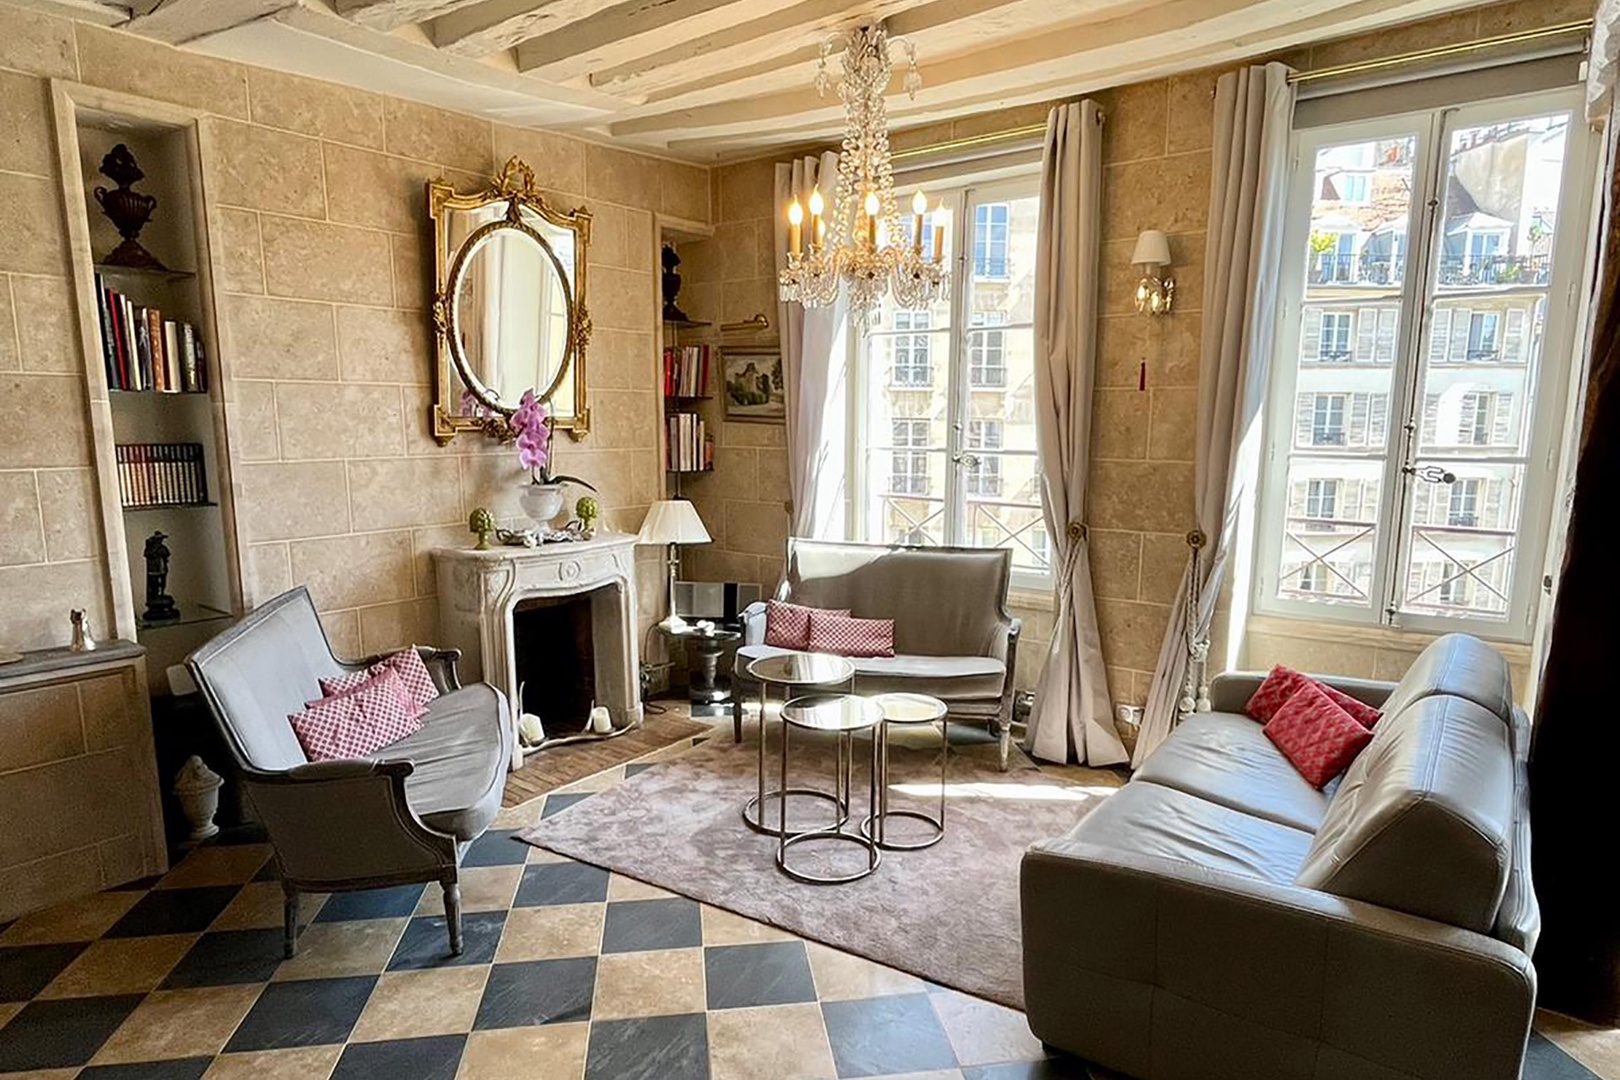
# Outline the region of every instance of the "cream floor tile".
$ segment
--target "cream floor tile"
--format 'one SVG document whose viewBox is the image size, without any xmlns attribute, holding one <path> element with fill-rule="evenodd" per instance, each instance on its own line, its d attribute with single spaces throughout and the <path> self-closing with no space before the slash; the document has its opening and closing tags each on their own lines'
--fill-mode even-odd
<svg viewBox="0 0 1620 1080">
<path fill-rule="evenodd" d="M 457 1080 L 509 1080 L 520 1077 L 530 1080 L 581 1080 L 584 1073 L 590 1026 L 587 1022 L 510 1029 L 475 1031 L 469 1036 L 464 1049 Z"/>
<path fill-rule="evenodd" d="M 837 1076 L 819 1004 L 803 1004 L 721 1010 L 708 1013 L 709 1048 L 712 1080 L 829 1080 Z"/>
<path fill-rule="evenodd" d="M 701 909 L 703 940 L 706 945 L 727 945 L 796 940 L 795 935 L 722 909 L 704 905 Z"/>
<path fill-rule="evenodd" d="M 510 907 L 522 875 L 522 865 L 465 868 L 461 871 L 460 884 L 463 912 L 506 910 Z M 443 889 L 437 885 L 432 885 L 424 891 L 414 915 L 444 915 Z"/>
<path fill-rule="evenodd" d="M 24 1002 L 9 1002 L 0 1004 L 0 1029 L 27 1004 Z"/>
<path fill-rule="evenodd" d="M 206 1080 L 323 1080 L 330 1075 L 342 1051 L 342 1046 L 334 1045 L 254 1052 L 225 1054 L 215 1059 L 204 1076 Z"/>
<path fill-rule="evenodd" d="M 567 857 L 547 849 L 532 845 L 525 845 L 529 848 L 525 858 L 526 864 L 558 862 L 565 862 L 574 861 Z"/>
<path fill-rule="evenodd" d="M 542 796 L 512 807 L 505 807 L 499 811 L 491 826 L 497 829 L 523 829 L 537 824 L 543 811 L 544 797 Z"/>
<path fill-rule="evenodd" d="M 676 894 L 649 884 L 616 873 L 611 875 L 609 884 L 608 899 L 612 901 L 674 898 Z"/>
<path fill-rule="evenodd" d="M 146 992 L 157 986 L 196 940 L 196 934 L 177 934 L 121 939 L 103 939 L 92 944 L 52 981 L 39 996 L 45 998 L 79 997 Z"/>
<path fill-rule="evenodd" d="M 1023 1013 L 980 999 L 951 991 L 930 995 L 930 1000 L 951 1043 L 960 1064 L 966 1066 L 1001 1062 L 1038 1060 L 1046 1056 L 1041 1044 L 1030 1031 Z"/>
<path fill-rule="evenodd" d="M 593 793 L 607 790 L 618 785 L 625 777 L 624 766 L 620 765 L 596 773 L 558 788 L 555 793 L 571 794 L 578 793 Z"/>
<path fill-rule="evenodd" d="M 1620 1080 L 1620 1029 L 1598 1028 L 1551 1011 L 1541 1010 L 1536 1015 L 1536 1029 L 1556 1045 L 1604 1080 Z"/>
<path fill-rule="evenodd" d="M 195 887 L 246 883 L 261 869 L 272 853 L 269 844 L 249 844 L 244 845 L 214 846 L 201 847 L 191 852 L 159 881 L 156 888 Z"/>
<path fill-rule="evenodd" d="M 218 1054 L 263 990 L 262 984 L 155 991 L 140 1004 L 95 1055 L 92 1064 L 110 1064 L 175 1059 Z"/>
<path fill-rule="evenodd" d="M 311 925 L 300 934 L 297 956 L 282 963 L 273 976 L 274 981 L 382 973 L 409 920 L 401 918 L 318 923 Z"/>
<path fill-rule="evenodd" d="M 495 958 L 496 963 L 597 955 L 601 944 L 605 911 L 605 904 L 591 903 L 514 909 L 508 914 Z"/>
<path fill-rule="evenodd" d="M 351 1036 L 351 1041 L 362 1042 L 468 1032 L 472 1028 L 489 971 L 486 964 L 426 971 L 386 973 L 379 979 Z"/>
<path fill-rule="evenodd" d="M 22 917 L 0 935 L 0 946 L 73 942 L 96 940 L 140 900 L 143 894 L 135 890 L 96 893 Z"/>
<path fill-rule="evenodd" d="M 806 942 L 806 949 L 819 998 L 823 1000 L 850 1000 L 924 991 L 927 987 L 922 981 L 908 974 L 816 942 Z"/>
<path fill-rule="evenodd" d="M 873 1080 L 962 1080 L 963 1074 L 960 1070 L 955 1069 L 903 1074 L 896 1074 L 873 1078 Z"/>
<path fill-rule="evenodd" d="M 279 882 L 252 882 L 244 886 L 210 926 L 210 931 L 267 928 L 277 928 L 283 926 L 284 894 Z M 299 894 L 299 920 L 302 927 L 312 923 L 327 898 L 327 894 Z"/>
<path fill-rule="evenodd" d="M 705 967 L 702 948 L 689 948 L 601 955 L 597 962 L 595 991 L 591 1014 L 593 1020 L 700 1013 L 706 1009 Z"/>
</svg>

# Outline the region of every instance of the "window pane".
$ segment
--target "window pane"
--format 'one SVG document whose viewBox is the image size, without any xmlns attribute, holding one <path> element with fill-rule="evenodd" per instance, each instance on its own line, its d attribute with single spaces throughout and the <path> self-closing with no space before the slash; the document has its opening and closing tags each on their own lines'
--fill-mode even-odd
<svg viewBox="0 0 1620 1080">
<path fill-rule="evenodd" d="M 1029 196 L 974 207 L 974 253 L 969 282 L 969 321 L 971 325 L 1026 324 L 1033 321 L 1033 296 L 1039 197 Z"/>
<path fill-rule="evenodd" d="M 1416 135 L 1394 135 L 1319 149 L 1316 156 L 1308 270 L 1309 284 L 1344 287 L 1397 286 L 1404 280 L 1414 163 L 1417 146 Z"/>
<path fill-rule="evenodd" d="M 1459 129 L 1451 134 L 1437 282 L 1440 291 L 1493 287 L 1543 287 L 1549 282 L 1570 117 L 1566 112 Z"/>
<path fill-rule="evenodd" d="M 1288 498 L 1280 552 L 1279 595 L 1297 599 L 1364 606 L 1371 602 L 1377 519 L 1380 503 L 1383 465 L 1377 460 L 1348 461 L 1341 458 L 1296 456 L 1292 461 L 1287 479 Z"/>
</svg>

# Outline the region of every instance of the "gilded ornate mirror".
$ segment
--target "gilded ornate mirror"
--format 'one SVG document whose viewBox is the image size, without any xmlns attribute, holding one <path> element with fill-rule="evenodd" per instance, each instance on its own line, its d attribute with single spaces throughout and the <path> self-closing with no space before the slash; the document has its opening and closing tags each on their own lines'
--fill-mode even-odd
<svg viewBox="0 0 1620 1080">
<path fill-rule="evenodd" d="M 532 170 L 516 157 L 508 161 L 491 189 L 462 195 L 441 180 L 428 183 L 429 210 L 434 223 L 435 285 L 432 308 L 437 340 L 437 391 L 432 420 L 435 437 L 444 444 L 462 430 L 479 430 L 496 437 L 509 438 L 506 422 L 527 390 L 548 404 L 554 428 L 582 438 L 589 428 L 584 359 L 591 328 L 586 301 L 586 265 L 591 217 L 583 208 L 566 213 L 551 208 L 536 189 Z"/>
</svg>

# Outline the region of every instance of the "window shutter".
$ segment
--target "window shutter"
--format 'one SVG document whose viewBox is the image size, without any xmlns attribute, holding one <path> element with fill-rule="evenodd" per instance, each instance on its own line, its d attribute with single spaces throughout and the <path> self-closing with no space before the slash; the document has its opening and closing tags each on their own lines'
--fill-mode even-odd
<svg viewBox="0 0 1620 1080">
<path fill-rule="evenodd" d="M 1425 396 L 1420 437 L 1420 445 L 1432 446 L 1436 444 L 1439 395 L 1428 392 Z"/>
<path fill-rule="evenodd" d="M 1435 307 L 1432 313 L 1432 318 L 1429 353 L 1429 364 L 1437 364 L 1446 362 L 1450 338 L 1453 313 L 1452 309 Z"/>
<path fill-rule="evenodd" d="M 1413 520 L 1415 524 L 1432 524 L 1431 515 L 1433 511 L 1433 485 L 1419 482 L 1413 490 Z"/>
<path fill-rule="evenodd" d="M 1398 309 L 1392 308 L 1383 308 L 1378 311 L 1376 338 L 1373 360 L 1378 363 L 1393 363 L 1394 357 L 1399 314 Z"/>
<path fill-rule="evenodd" d="M 1355 350 L 1354 357 L 1357 362 L 1371 362 L 1374 358 L 1374 352 L 1378 331 L 1378 309 L 1370 307 L 1357 308 Z"/>
<path fill-rule="evenodd" d="M 1514 396 L 1512 392 L 1500 392 L 1494 395 L 1494 411 L 1490 438 L 1491 444 L 1501 446 L 1510 445 L 1515 441 L 1512 422 Z"/>
<path fill-rule="evenodd" d="M 1477 417 L 1483 404 L 1481 395 L 1475 392 L 1463 395 L 1458 412 L 1458 420 L 1456 445 L 1475 445 L 1474 433 Z"/>
<path fill-rule="evenodd" d="M 1301 359 L 1308 362 L 1316 361 L 1320 357 L 1322 330 L 1322 313 L 1320 309 L 1308 309 L 1305 314 L 1302 332 Z"/>
<path fill-rule="evenodd" d="M 1370 394 L 1367 445 L 1376 448 L 1383 447 L 1387 440 L 1388 410 L 1388 395 L 1384 393 Z"/>
<path fill-rule="evenodd" d="M 1451 362 L 1461 362 L 1467 360 L 1471 314 L 1470 309 L 1458 308 L 1452 312 L 1450 343 L 1445 356 Z"/>
<path fill-rule="evenodd" d="M 1369 393 L 1352 393 L 1350 397 L 1350 404 L 1346 444 L 1350 446 L 1366 446 L 1368 438 Z"/>
<path fill-rule="evenodd" d="M 1504 339 L 1502 358 L 1506 363 L 1526 363 L 1528 359 L 1525 353 L 1525 330 L 1526 314 L 1523 309 L 1513 308 L 1506 311 Z"/>
<path fill-rule="evenodd" d="M 1502 528 L 1504 524 L 1503 514 L 1504 482 L 1499 479 L 1486 480 L 1482 507 L 1480 511 L 1478 524 L 1483 527 L 1494 528 Z"/>
<path fill-rule="evenodd" d="M 1289 516 L 1294 518 L 1303 517 L 1306 511 L 1308 487 L 1308 481 L 1297 481 L 1290 485 L 1288 512 Z"/>
<path fill-rule="evenodd" d="M 1297 396 L 1296 407 L 1296 417 L 1295 446 L 1310 446 L 1312 439 L 1313 415 L 1315 394 L 1301 393 Z"/>
</svg>

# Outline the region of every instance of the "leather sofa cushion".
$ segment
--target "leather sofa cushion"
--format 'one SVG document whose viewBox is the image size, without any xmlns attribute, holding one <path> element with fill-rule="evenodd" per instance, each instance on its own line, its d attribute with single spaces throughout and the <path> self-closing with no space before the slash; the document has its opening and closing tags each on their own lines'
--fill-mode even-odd
<svg viewBox="0 0 1620 1080">
<path fill-rule="evenodd" d="M 1461 634 L 1449 634 L 1437 639 L 1424 649 L 1385 701 L 1382 710 L 1386 718 L 1397 714 L 1414 703 L 1430 696 L 1449 695 L 1468 699 L 1497 716 L 1505 729 L 1511 728 L 1513 703 L 1510 670 L 1501 654 L 1477 638 Z"/>
<path fill-rule="evenodd" d="M 1143 780 L 1140 775 L 1109 796 L 1062 839 L 1044 842 L 1041 849 L 1061 854 L 1066 842 L 1086 843 L 1183 861 L 1203 868 L 1226 871 L 1281 884 L 1292 883 L 1313 840 L 1310 833 L 1235 810 L 1176 789 Z"/>
<path fill-rule="evenodd" d="M 1323 792 L 1311 786 L 1263 733 L 1262 724 L 1236 713 L 1201 713 L 1185 719 L 1135 773 L 1135 779 L 1174 788 L 1218 804 L 1292 828 L 1314 833 L 1325 818 L 1334 785 Z"/>
<path fill-rule="evenodd" d="M 514 734 L 504 695 L 482 682 L 443 695 L 428 704 L 423 728 L 415 733 L 372 754 L 376 760 L 409 760 L 415 771 L 405 780 L 408 805 L 428 827 L 465 841 L 478 837 L 499 812 L 505 772 L 511 759 Z"/>
<path fill-rule="evenodd" d="M 952 656 L 896 655 L 891 657 L 849 657 L 856 670 L 855 691 L 864 694 L 908 691 L 928 694 L 949 702 L 1000 699 L 1006 675 L 1003 661 L 987 656 Z M 741 646 L 737 651 L 736 673 L 746 681 L 746 665 L 753 660 L 794 651 L 761 644 Z"/>
<path fill-rule="evenodd" d="M 1484 933 L 1490 933 L 1508 881 L 1514 819 L 1514 764 L 1510 730 L 1496 714 L 1472 700 L 1453 696 L 1425 696 L 1381 720 L 1373 742 L 1348 769 L 1297 877 L 1298 885 L 1376 904 Z"/>
</svg>

